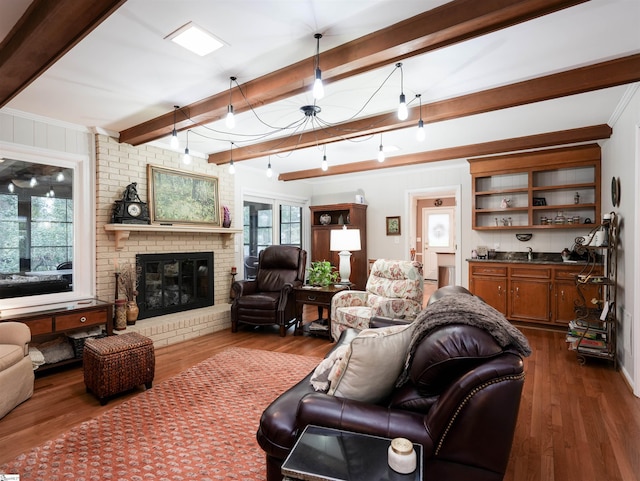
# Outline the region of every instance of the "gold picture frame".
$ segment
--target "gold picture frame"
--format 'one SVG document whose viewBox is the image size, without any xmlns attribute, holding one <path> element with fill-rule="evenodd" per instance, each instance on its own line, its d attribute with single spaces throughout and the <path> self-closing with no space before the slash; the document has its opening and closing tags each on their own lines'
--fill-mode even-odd
<svg viewBox="0 0 640 481">
<path fill-rule="evenodd" d="M 390 236 L 391 235 L 401 235 L 401 223 L 400 216 L 390 216 L 386 218 L 386 235 Z"/>
<path fill-rule="evenodd" d="M 151 223 L 169 225 L 195 225 L 220 226 L 221 220 L 221 207 L 219 201 L 219 181 L 217 177 L 147 164 L 147 176 L 149 192 L 149 206 Z"/>
</svg>

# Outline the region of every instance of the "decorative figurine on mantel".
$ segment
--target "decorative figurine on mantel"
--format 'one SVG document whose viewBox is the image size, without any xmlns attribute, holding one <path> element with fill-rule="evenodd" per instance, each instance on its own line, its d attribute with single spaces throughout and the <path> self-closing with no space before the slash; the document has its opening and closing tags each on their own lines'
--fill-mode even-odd
<svg viewBox="0 0 640 481">
<path fill-rule="evenodd" d="M 126 187 L 121 200 L 115 201 L 113 210 L 112 223 L 135 224 L 150 224 L 150 219 L 148 207 L 146 203 L 142 202 L 137 192 L 137 183 L 133 182 Z"/>
</svg>

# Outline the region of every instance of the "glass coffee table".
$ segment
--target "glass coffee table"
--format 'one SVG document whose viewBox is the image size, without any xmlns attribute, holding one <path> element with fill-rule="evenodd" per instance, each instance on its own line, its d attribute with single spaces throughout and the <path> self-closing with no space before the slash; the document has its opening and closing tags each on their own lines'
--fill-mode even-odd
<svg viewBox="0 0 640 481">
<path fill-rule="evenodd" d="M 414 443 L 414 448 L 417 455 L 417 469 L 411 474 L 400 474 L 392 470 L 387 463 L 387 451 L 392 439 L 387 438 L 309 425 L 304 430 L 282 466 L 283 481 L 371 481 L 375 480 L 404 481 L 422 481 L 423 455 L 422 446 Z"/>
</svg>

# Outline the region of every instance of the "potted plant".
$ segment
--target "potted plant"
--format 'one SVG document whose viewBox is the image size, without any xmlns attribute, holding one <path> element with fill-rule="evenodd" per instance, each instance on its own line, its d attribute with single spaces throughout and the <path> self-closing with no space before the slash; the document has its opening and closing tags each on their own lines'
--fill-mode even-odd
<svg viewBox="0 0 640 481">
<path fill-rule="evenodd" d="M 311 266 L 308 269 L 308 284 L 315 286 L 320 286 L 324 287 L 336 282 L 338 279 L 339 274 L 333 268 L 329 261 L 324 260 L 322 261 L 317 261 L 311 262 Z"/>
</svg>

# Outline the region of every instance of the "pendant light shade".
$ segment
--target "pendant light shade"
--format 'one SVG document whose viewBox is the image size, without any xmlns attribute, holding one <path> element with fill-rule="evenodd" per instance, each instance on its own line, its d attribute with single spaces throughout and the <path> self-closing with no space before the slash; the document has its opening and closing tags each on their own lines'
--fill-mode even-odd
<svg viewBox="0 0 640 481">
<path fill-rule="evenodd" d="M 425 140 L 426 136 L 423 119 L 422 120 L 421 103 L 421 94 L 416 94 L 416 96 L 419 100 L 419 113 L 420 117 L 416 133 L 416 140 L 421 142 Z"/>
<path fill-rule="evenodd" d="M 406 98 L 403 91 L 403 74 L 402 63 L 396 63 L 396 67 L 400 69 L 401 77 L 401 93 L 399 97 L 399 103 L 397 115 L 399 120 L 403 121 L 408 118 L 408 110 L 406 102 Z"/>
<path fill-rule="evenodd" d="M 378 162 L 380 162 L 381 163 L 385 161 L 385 155 L 383 146 L 382 141 L 382 133 L 380 136 L 380 142 L 378 154 Z"/>
<path fill-rule="evenodd" d="M 273 176 L 273 173 L 270 161 L 270 159 L 269 157 L 268 165 L 266 173 L 267 177 L 270 178 Z"/>
<path fill-rule="evenodd" d="M 235 174 L 235 168 L 233 158 L 232 156 L 233 152 L 233 142 L 231 142 L 230 151 L 230 161 L 228 169 L 229 174 Z"/>
<path fill-rule="evenodd" d="M 228 109 L 225 122 L 228 129 L 233 129 L 235 126 L 235 120 L 234 109 L 232 103 L 232 85 L 236 78 L 235 76 L 230 77 L 229 96 L 229 100 Z"/>
<path fill-rule="evenodd" d="M 321 100 L 324 96 L 324 87 L 323 87 L 321 70 L 319 67 L 319 42 L 321 37 L 322 39 L 322 34 L 315 34 L 314 37 L 317 41 L 317 45 L 315 61 L 314 80 L 312 93 L 315 100 Z"/>
<path fill-rule="evenodd" d="M 176 113 L 179 106 L 175 105 L 177 106 L 174 106 L 174 124 L 171 136 L 170 145 L 172 149 L 177 150 L 179 149 L 179 140 L 177 135 L 176 124 Z"/>
<path fill-rule="evenodd" d="M 188 142 L 189 130 L 187 130 L 186 137 L 186 145 L 182 159 L 182 162 L 186 165 L 192 164 L 191 163 L 192 159 L 190 154 L 189 151 Z"/>
</svg>

